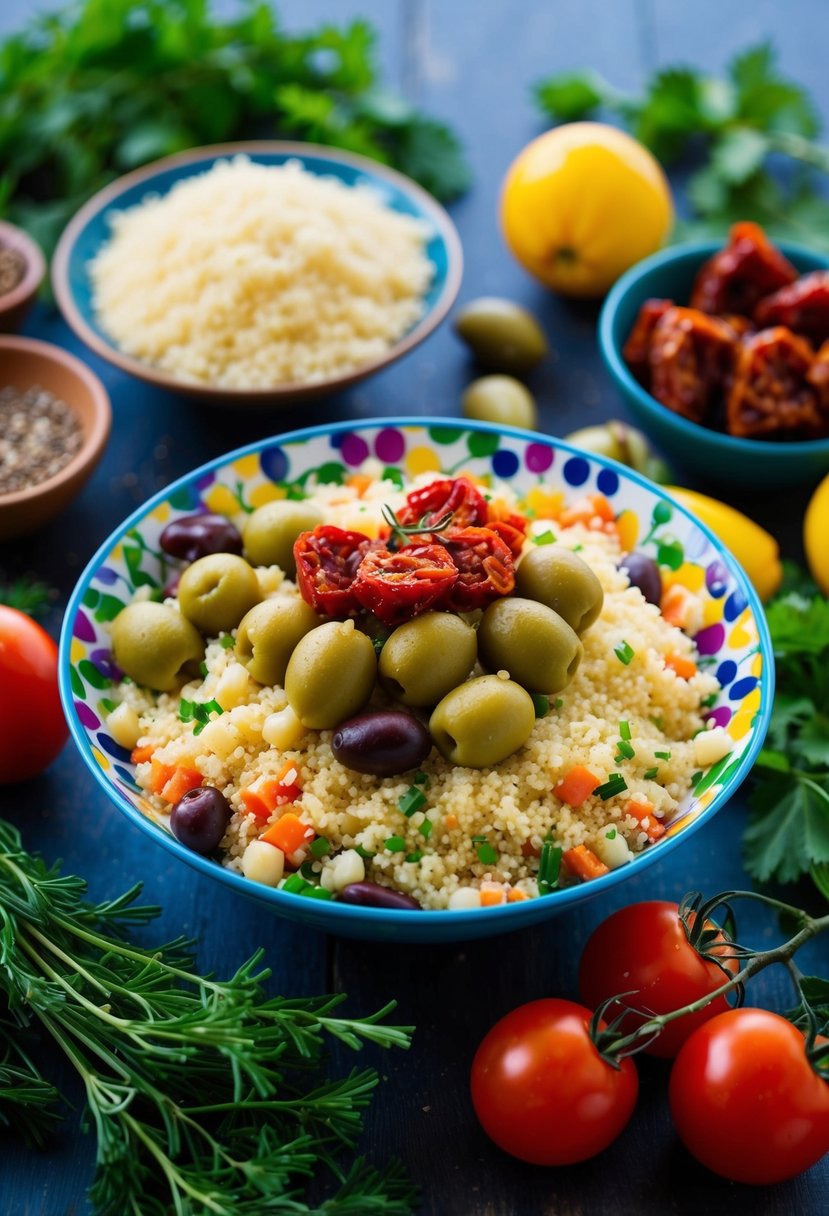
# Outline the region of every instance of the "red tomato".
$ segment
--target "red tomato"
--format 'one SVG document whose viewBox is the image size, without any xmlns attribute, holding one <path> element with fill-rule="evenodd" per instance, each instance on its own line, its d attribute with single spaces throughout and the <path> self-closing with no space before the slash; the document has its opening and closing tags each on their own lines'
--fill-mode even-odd
<svg viewBox="0 0 829 1216">
<path fill-rule="evenodd" d="M 716 964 L 704 961 L 688 940 L 678 913 L 678 905 L 667 901 L 647 901 L 625 907 L 609 916 L 593 933 L 583 951 L 579 971 L 579 988 L 582 999 L 593 1009 L 614 996 L 629 992 L 626 1004 L 653 1013 L 667 1013 L 699 999 L 721 986 L 728 979 Z M 696 1014 L 686 1015 L 667 1025 L 658 1037 L 645 1050 L 656 1056 L 673 1057 L 691 1033 L 705 1022 L 730 1008 L 724 995 Z M 624 1024 L 625 1031 L 631 1032 L 647 1018 L 630 1013 Z M 609 1007 L 606 1016 L 611 1020 L 622 1010 L 618 1004 Z M 728 960 L 726 966 L 736 971 L 736 960 Z"/>
<path fill-rule="evenodd" d="M 52 762 L 67 740 L 68 729 L 60 704 L 57 681 L 57 647 L 48 634 L 28 616 L 12 608 L 0 605 L 0 783 L 23 781 L 38 774 Z"/>
<path fill-rule="evenodd" d="M 384 547 L 377 547 L 368 552 L 359 566 L 353 587 L 353 594 L 362 606 L 371 611 L 387 626 L 396 626 L 441 603 L 458 578 L 458 571 L 446 550 L 441 544 L 426 543 L 410 545 L 396 552 Z"/>
<path fill-rule="evenodd" d="M 499 520 L 488 523 L 487 527 L 498 535 L 507 545 L 514 559 L 518 559 L 522 555 L 526 534 L 526 520 L 519 516 L 514 515 L 505 520 Z"/>
<path fill-rule="evenodd" d="M 373 542 L 364 534 L 344 530 L 332 525 L 318 525 L 315 529 L 300 534 L 293 547 L 297 570 L 297 582 L 301 595 L 310 606 L 323 615 L 335 618 L 345 618 L 355 613 L 359 606 L 352 592 L 356 572 L 365 553 Z"/>
<path fill-rule="evenodd" d="M 488 505 L 483 496 L 467 477 L 437 480 L 419 489 L 410 492 L 398 513 L 399 522 L 405 526 L 417 525 L 423 521 L 434 524 L 442 516 L 448 513 L 453 514 L 453 526 L 461 527 L 485 524 L 488 517 Z"/>
<path fill-rule="evenodd" d="M 671 1112 L 678 1134 L 692 1155 L 715 1173 L 738 1182 L 769 1185 L 791 1178 L 819 1161 L 829 1149 L 829 1085 L 812 1068 L 805 1054 L 803 1034 L 783 1017 L 765 1010 L 746 1008 L 725 1012 L 696 1031 L 681 1050 L 672 1069 L 669 1092 Z"/>
<path fill-rule="evenodd" d="M 472 1063 L 471 1094 L 476 1115 L 488 1136 L 505 1151 L 522 1160 L 541 1165 L 563 1165 L 582 1161 L 600 1152 L 620 1134 L 633 1112 L 638 1092 L 638 1076 L 631 1058 L 621 1060 L 618 1070 L 602 1058 L 589 1036 L 590 1011 L 575 1002 L 558 999 L 542 999 L 522 1005 L 497 1022 L 482 1041 Z"/>
<path fill-rule="evenodd" d="M 449 595 L 447 605 L 452 611 L 463 612 L 485 607 L 494 600 L 509 594 L 515 587 L 515 563 L 507 543 L 490 528 L 467 527 L 461 529 L 451 528 L 444 536 L 443 543 L 458 571 L 458 578 Z"/>
</svg>

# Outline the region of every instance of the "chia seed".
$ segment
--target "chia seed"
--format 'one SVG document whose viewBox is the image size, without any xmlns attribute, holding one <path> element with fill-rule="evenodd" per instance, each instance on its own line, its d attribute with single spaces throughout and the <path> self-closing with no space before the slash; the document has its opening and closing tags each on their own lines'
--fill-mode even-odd
<svg viewBox="0 0 829 1216">
<path fill-rule="evenodd" d="M 34 386 L 23 392 L 12 386 L 0 389 L 0 495 L 14 493 L 39 484 L 53 477 L 71 461 L 81 448 L 83 431 L 79 417 L 67 404 L 39 386 Z"/>
<path fill-rule="evenodd" d="M 11 247 L 0 244 L 0 296 L 11 292 L 23 280 L 26 270 L 26 260 L 18 250 Z"/>
</svg>

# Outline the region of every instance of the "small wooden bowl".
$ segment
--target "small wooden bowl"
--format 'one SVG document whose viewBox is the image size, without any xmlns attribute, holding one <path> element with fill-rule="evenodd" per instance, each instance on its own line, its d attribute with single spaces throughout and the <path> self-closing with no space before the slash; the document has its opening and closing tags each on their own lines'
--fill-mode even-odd
<svg viewBox="0 0 829 1216">
<path fill-rule="evenodd" d="M 35 299 L 46 272 L 46 265 L 44 257 L 38 245 L 20 228 L 7 222 L 0 221 L 0 246 L 18 251 L 25 261 L 26 267 L 23 277 L 16 287 L 0 296 L 0 333 L 14 333 L 20 328 Z"/>
<path fill-rule="evenodd" d="M 79 415 L 83 432 L 81 448 L 67 464 L 53 477 L 22 490 L 0 495 L 0 542 L 32 531 L 54 517 L 73 500 L 87 480 L 103 454 L 111 426 L 111 408 L 108 393 L 97 376 L 76 357 L 52 344 L 28 338 L 0 335 L 0 388 L 11 385 L 23 392 L 37 385 L 64 402 Z"/>
</svg>

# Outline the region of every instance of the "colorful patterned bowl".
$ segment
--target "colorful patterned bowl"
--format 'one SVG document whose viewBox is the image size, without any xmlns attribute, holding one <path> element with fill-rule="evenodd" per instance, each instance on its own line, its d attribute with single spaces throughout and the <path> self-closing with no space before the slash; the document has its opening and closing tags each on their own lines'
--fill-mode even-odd
<svg viewBox="0 0 829 1216">
<path fill-rule="evenodd" d="M 311 144 L 280 141 L 253 141 L 193 149 L 156 161 L 115 180 L 93 196 L 76 214 L 60 238 L 52 263 L 52 280 L 56 301 L 67 323 L 92 350 L 118 368 L 156 386 L 210 403 L 254 406 L 284 404 L 340 391 L 379 371 L 417 346 L 438 326 L 451 308 L 460 287 L 463 261 L 461 242 L 447 212 L 431 195 L 406 176 L 376 162 L 345 151 Z M 94 314 L 88 264 L 111 235 L 109 220 L 114 212 L 138 205 L 147 195 L 164 195 L 180 180 L 206 172 L 216 161 L 243 154 L 258 164 L 278 165 L 297 160 L 311 173 L 337 179 L 347 185 L 369 185 L 388 208 L 426 222 L 429 233 L 425 251 L 435 270 L 420 320 L 380 357 L 353 370 L 313 384 L 291 383 L 247 390 L 188 383 L 121 351 L 101 328 Z"/>
<path fill-rule="evenodd" d="M 205 465 L 153 497 L 113 533 L 86 567 L 67 607 L 60 648 L 60 691 L 74 740 L 96 779 L 126 818 L 187 864 L 290 918 L 345 937 L 407 941 L 454 941 L 484 936 L 541 922 L 559 909 L 598 894 L 667 855 L 716 812 L 744 780 L 763 741 L 771 709 L 774 679 L 772 651 L 762 608 L 743 571 L 712 533 L 651 482 L 615 462 L 589 455 L 561 441 L 516 430 L 477 424 L 411 418 L 314 428 L 271 438 Z M 368 908 L 311 899 L 256 884 L 185 848 L 155 820 L 135 780 L 128 753 L 111 739 L 105 727 L 114 675 L 106 626 L 140 586 L 161 586 L 165 580 L 158 550 L 159 533 L 171 518 L 201 510 L 234 513 L 284 495 L 289 485 L 341 481 L 371 456 L 382 463 L 387 477 L 398 479 L 433 470 L 454 473 L 464 470 L 504 480 L 522 494 L 541 482 L 579 494 L 596 490 L 606 495 L 623 521 L 627 542 L 654 555 L 692 589 L 704 595 L 704 628 L 695 638 L 702 662 L 715 672 L 723 689 L 708 714 L 732 736 L 734 751 L 704 774 L 661 840 L 626 865 L 598 879 L 535 899 L 483 910 L 411 912 Z"/>
</svg>

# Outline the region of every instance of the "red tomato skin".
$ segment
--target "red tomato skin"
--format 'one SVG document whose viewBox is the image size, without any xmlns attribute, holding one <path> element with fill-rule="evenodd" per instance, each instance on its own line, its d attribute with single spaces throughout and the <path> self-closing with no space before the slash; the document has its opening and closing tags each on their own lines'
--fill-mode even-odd
<svg viewBox="0 0 829 1216">
<path fill-rule="evenodd" d="M 551 998 L 534 1001 L 518 1007 L 495 1024 L 481 1042 L 472 1063 L 471 1092 L 475 1112 L 486 1134 L 503 1150 L 521 1160 L 540 1165 L 564 1165 L 586 1160 L 603 1150 L 623 1131 L 633 1111 L 638 1093 L 638 1075 L 631 1059 L 622 1059 L 619 1071 L 602 1059 L 587 1033 L 591 1012 L 575 1002 Z"/>
<path fill-rule="evenodd" d="M 667 1013 L 699 999 L 722 985 L 727 978 L 716 964 L 704 961 L 688 941 L 679 917 L 677 904 L 667 901 L 645 901 L 619 909 L 598 926 L 583 949 L 579 971 L 579 991 L 586 1005 L 594 1009 L 614 995 L 631 992 L 626 1003 L 655 1013 Z M 705 1009 L 672 1022 L 644 1050 L 655 1056 L 672 1059 L 692 1033 L 707 1021 L 731 1008 L 725 996 L 714 999 Z M 645 1018 L 630 1014 L 623 1025 L 630 1032 L 644 1022 Z M 605 1016 L 610 1020 L 622 1009 L 619 1005 L 610 1006 Z M 728 966 L 736 971 L 735 962 L 729 961 Z"/>
<path fill-rule="evenodd" d="M 696 1031 L 682 1048 L 672 1068 L 669 1090 L 670 1109 L 677 1132 L 690 1153 L 707 1168 L 729 1180 L 767 1186 L 790 1178 L 816 1164 L 829 1149 L 829 1085 L 814 1072 L 805 1056 L 803 1034 L 783 1017 L 763 1009 L 743 1008 L 721 1014 Z"/>
<path fill-rule="evenodd" d="M 11 607 L 0 605 L 0 784 L 24 781 L 42 772 L 56 757 L 68 738 L 68 728 L 60 703 L 57 680 L 57 647 L 49 635 L 31 618 Z"/>
</svg>

